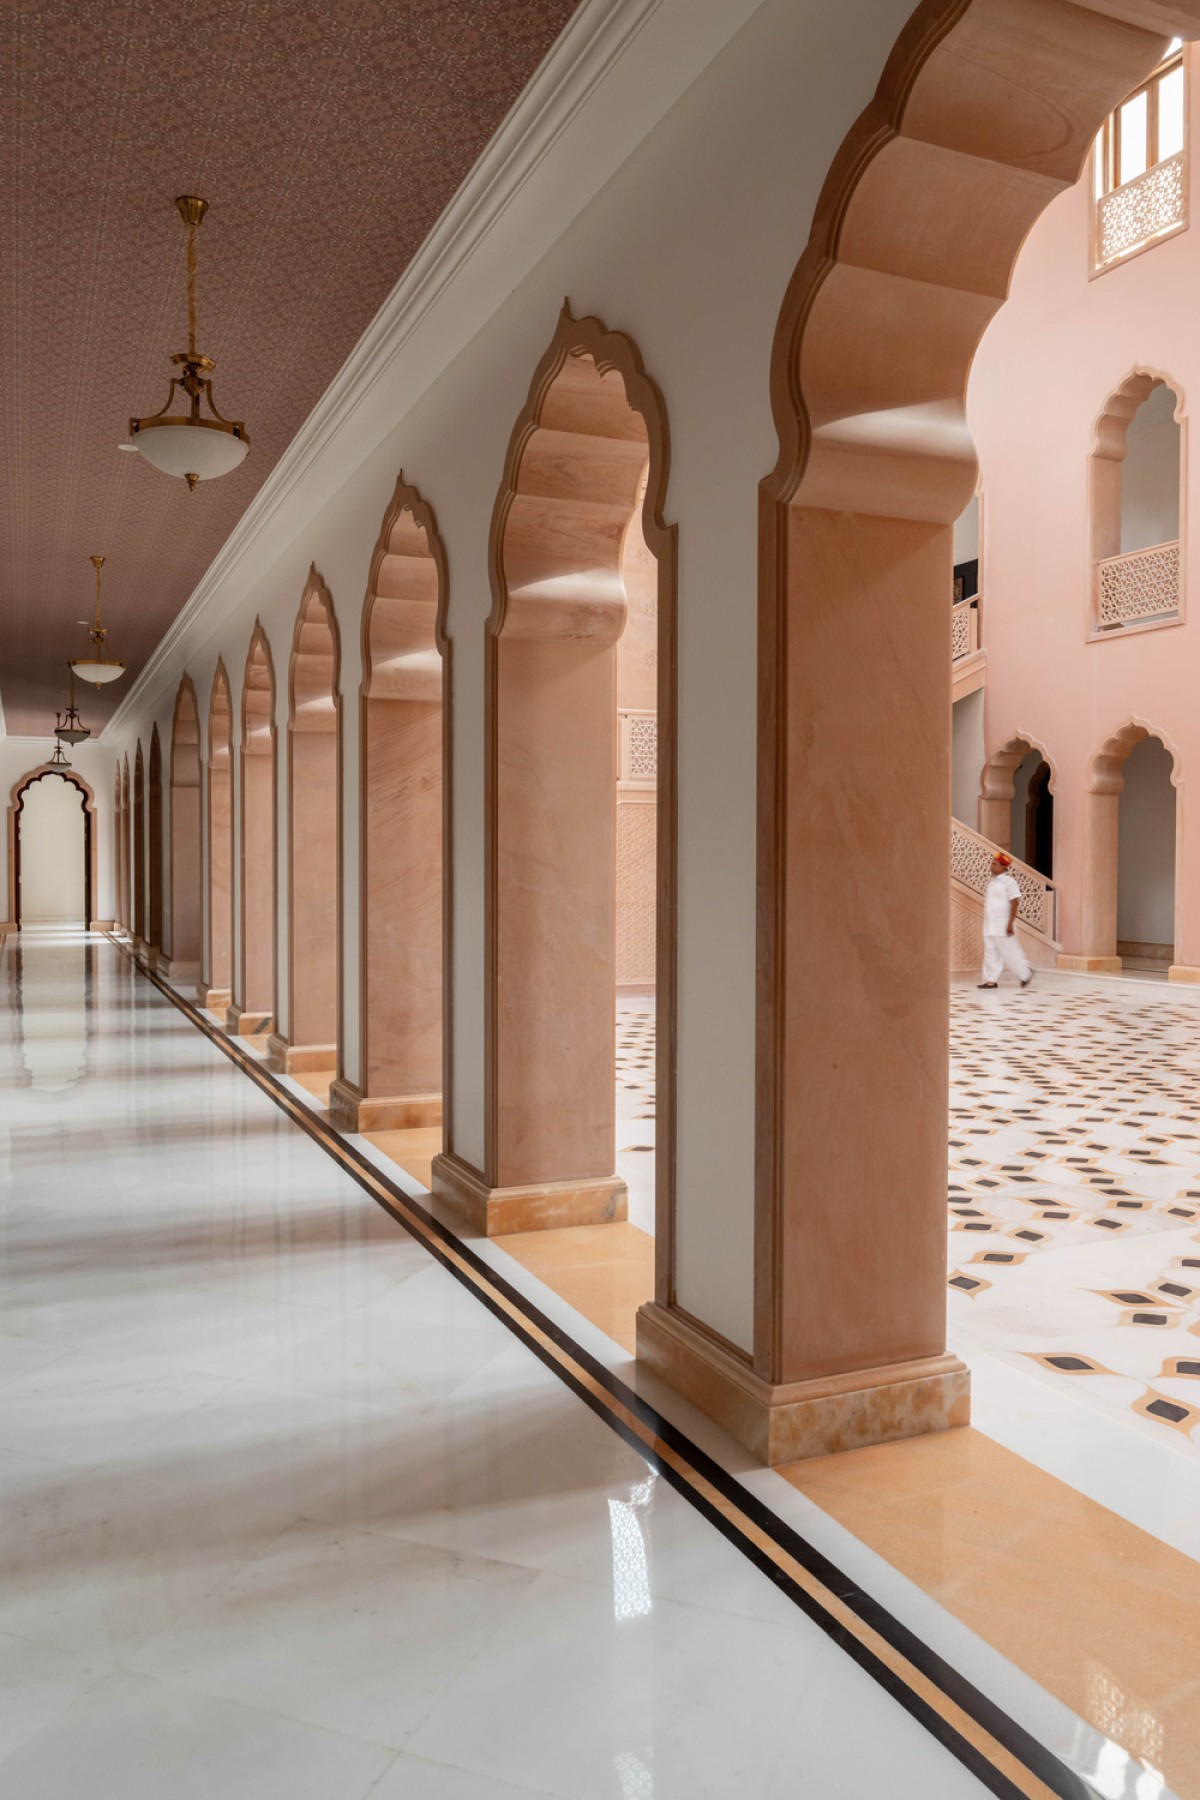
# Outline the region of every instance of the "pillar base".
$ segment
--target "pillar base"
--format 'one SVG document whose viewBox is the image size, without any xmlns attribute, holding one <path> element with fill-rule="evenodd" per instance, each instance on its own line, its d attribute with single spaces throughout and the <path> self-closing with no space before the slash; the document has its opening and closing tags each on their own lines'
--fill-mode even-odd
<svg viewBox="0 0 1200 1800">
<path fill-rule="evenodd" d="M 195 961 L 181 961 L 165 955 L 159 962 L 158 969 L 172 985 L 181 990 L 196 985 L 199 979 L 199 964 Z"/>
<path fill-rule="evenodd" d="M 720 1425 L 762 1462 L 775 1465 L 967 1425 L 970 1417 L 970 1374 L 960 1359 L 950 1353 L 772 1387 L 730 1348 L 654 1301 L 642 1306 L 637 1313 L 637 1361 Z"/>
<path fill-rule="evenodd" d="M 364 1096 L 356 1084 L 338 1076 L 331 1085 L 329 1106 L 333 1124 L 338 1130 L 349 1133 L 361 1133 L 369 1131 L 400 1130 L 440 1126 L 443 1120 L 442 1097 L 440 1093 L 381 1098 Z"/>
<path fill-rule="evenodd" d="M 337 1068 L 337 1044 L 292 1046 L 283 1035 L 272 1031 L 267 1044 L 267 1055 L 270 1066 L 278 1072 L 288 1074 L 316 1072 Z"/>
<path fill-rule="evenodd" d="M 214 987 L 199 983 L 196 989 L 196 999 L 199 1006 L 220 1015 L 225 1013 L 231 1001 L 231 990 L 227 987 Z"/>
<path fill-rule="evenodd" d="M 431 1191 L 463 1217 L 472 1230 L 487 1237 L 581 1225 L 593 1225 L 626 1220 L 628 1211 L 627 1185 L 616 1176 L 491 1188 L 476 1170 L 450 1153 L 442 1153 L 432 1160 Z"/>
<path fill-rule="evenodd" d="M 226 1009 L 224 1028 L 228 1034 L 238 1036 L 255 1036 L 271 1032 L 274 1023 L 273 1014 L 269 1011 L 264 1012 L 245 1009 L 231 1002 Z"/>
<path fill-rule="evenodd" d="M 89 924 L 89 930 L 93 932 L 115 932 L 116 927 L 114 919 L 92 919 Z M 9 931 L 15 931 L 19 928 L 14 923 L 0 924 L 0 932 Z"/>
<path fill-rule="evenodd" d="M 1193 966 L 1172 963 L 1168 970 L 1168 981 L 1189 984 L 1200 984 L 1200 968 Z"/>
<path fill-rule="evenodd" d="M 1083 973 L 1120 974 L 1123 966 L 1120 956 L 1091 956 L 1073 955 L 1059 952 L 1055 961 L 1055 967 L 1064 971 Z"/>
</svg>

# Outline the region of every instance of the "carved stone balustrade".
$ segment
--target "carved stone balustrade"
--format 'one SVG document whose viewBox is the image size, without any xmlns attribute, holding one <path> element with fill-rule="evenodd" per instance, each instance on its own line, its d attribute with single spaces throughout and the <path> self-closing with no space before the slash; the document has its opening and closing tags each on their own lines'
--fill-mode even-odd
<svg viewBox="0 0 1200 1800">
<path fill-rule="evenodd" d="M 952 819 L 951 877 L 975 893 L 982 895 L 990 878 L 990 866 L 997 849 L 996 845 L 957 820 Z M 1021 891 L 1018 920 L 1050 940 L 1055 936 L 1056 893 L 1052 882 L 1035 869 L 1014 857 L 1009 871 L 1016 880 Z"/>
<path fill-rule="evenodd" d="M 1178 614 L 1180 601 L 1180 543 L 1175 540 L 1097 562 L 1094 595 L 1094 631 L 1110 632 L 1135 623 L 1170 619 Z"/>
</svg>

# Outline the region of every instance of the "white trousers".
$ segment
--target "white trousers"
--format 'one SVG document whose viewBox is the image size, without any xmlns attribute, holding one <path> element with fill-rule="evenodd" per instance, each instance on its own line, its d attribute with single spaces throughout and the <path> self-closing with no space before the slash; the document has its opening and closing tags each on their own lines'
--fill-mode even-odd
<svg viewBox="0 0 1200 1800">
<path fill-rule="evenodd" d="M 1015 933 L 1012 935 L 984 935 L 983 981 L 988 982 L 998 982 L 1004 968 L 1009 968 L 1023 982 L 1032 974 L 1032 968 Z"/>
</svg>

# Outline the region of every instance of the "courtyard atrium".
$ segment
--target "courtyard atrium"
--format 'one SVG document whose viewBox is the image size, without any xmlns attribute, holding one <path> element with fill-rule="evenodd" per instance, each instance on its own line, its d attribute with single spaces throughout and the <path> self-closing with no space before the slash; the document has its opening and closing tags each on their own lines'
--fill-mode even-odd
<svg viewBox="0 0 1200 1800">
<path fill-rule="evenodd" d="M 412 0 L 17 2 L 0 21 L 6 140 L 0 707 L 0 1533 L 0 1793 L 8 1800 L 792 1800 L 1200 1800 L 1200 785 L 1192 638 L 1190 397 L 1200 389 L 1189 171 L 1200 150 L 1200 0 Z"/>
</svg>

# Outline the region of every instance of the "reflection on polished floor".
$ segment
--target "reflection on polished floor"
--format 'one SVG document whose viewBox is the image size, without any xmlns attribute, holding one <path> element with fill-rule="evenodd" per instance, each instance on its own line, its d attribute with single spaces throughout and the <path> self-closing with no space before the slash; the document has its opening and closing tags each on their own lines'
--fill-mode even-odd
<svg viewBox="0 0 1200 1800">
<path fill-rule="evenodd" d="M 10 939 L 0 956 L 7 1029 L 0 1044 L 4 1309 L 0 1327 L 0 1555 L 0 1791 L 16 1800 L 95 1795 L 178 1800 L 488 1800 L 671 1800 L 800 1794 L 954 1799 L 986 1791 L 970 1773 L 367 1196 L 106 940 Z"/>
</svg>

